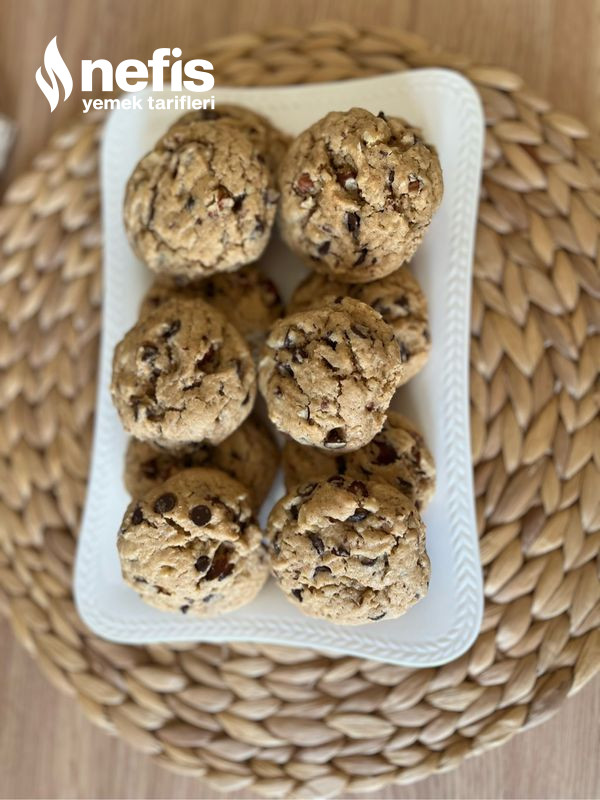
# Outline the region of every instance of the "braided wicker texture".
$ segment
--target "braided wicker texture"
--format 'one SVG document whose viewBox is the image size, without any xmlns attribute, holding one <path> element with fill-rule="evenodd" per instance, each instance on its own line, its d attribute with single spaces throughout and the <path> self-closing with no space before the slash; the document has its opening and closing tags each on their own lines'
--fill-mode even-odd
<svg viewBox="0 0 600 800">
<path fill-rule="evenodd" d="M 464 58 L 437 52 L 412 34 L 328 24 L 305 30 L 287 29 L 228 38 L 201 49 L 213 61 L 220 84 L 258 85 L 337 80 L 424 66 L 446 66 L 460 70 L 477 85 L 485 108 L 487 133 L 473 288 L 471 364 L 472 445 L 486 602 L 482 632 L 469 653 L 442 668 L 418 670 L 282 647 L 216 645 L 125 647 L 99 640 L 86 629 L 74 609 L 71 580 L 78 525 L 85 493 L 94 407 L 101 271 L 98 171 L 99 120 L 80 120 L 54 137 L 29 170 L 10 186 L 0 210 L 0 499 L 0 602 L 18 637 L 53 683 L 75 697 L 94 722 L 173 770 L 201 777 L 223 792 L 248 787 L 259 796 L 332 796 L 409 782 L 452 767 L 549 716 L 600 669 L 600 443 L 597 382 L 600 359 L 599 192 L 598 151 L 583 123 L 557 112 L 523 86 L 521 79 L 507 70 L 473 65 Z"/>
</svg>

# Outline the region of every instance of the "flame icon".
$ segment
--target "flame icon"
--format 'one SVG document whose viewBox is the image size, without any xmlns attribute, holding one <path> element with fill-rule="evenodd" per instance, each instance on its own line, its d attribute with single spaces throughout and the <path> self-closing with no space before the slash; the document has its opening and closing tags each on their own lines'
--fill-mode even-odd
<svg viewBox="0 0 600 800">
<path fill-rule="evenodd" d="M 50 83 L 46 80 L 42 74 L 41 67 L 37 69 L 35 77 L 38 85 L 48 101 L 50 106 L 51 112 L 56 108 L 59 100 L 59 86 L 57 78 L 64 90 L 64 101 L 70 96 L 73 88 L 73 81 L 69 70 L 57 47 L 56 36 L 48 43 L 44 55 L 44 67 L 50 79 Z"/>
</svg>

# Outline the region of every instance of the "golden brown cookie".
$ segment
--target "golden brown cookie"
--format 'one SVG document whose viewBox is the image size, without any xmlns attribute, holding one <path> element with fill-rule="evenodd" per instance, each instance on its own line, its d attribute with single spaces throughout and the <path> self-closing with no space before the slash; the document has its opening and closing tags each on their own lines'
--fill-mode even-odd
<svg viewBox="0 0 600 800">
<path fill-rule="evenodd" d="M 423 367 L 428 360 L 431 344 L 427 306 L 427 301 L 417 281 L 406 267 L 401 267 L 385 277 L 368 283 L 354 284 L 332 279 L 317 273 L 312 273 L 294 291 L 287 308 L 287 314 L 295 313 L 319 306 L 341 296 L 348 296 L 368 304 L 382 315 L 383 319 L 393 328 L 397 338 L 404 367 L 404 382 L 415 376 Z"/>
<path fill-rule="evenodd" d="M 142 496 L 156 486 L 182 470 L 202 466 L 219 468 L 241 483 L 249 491 L 254 510 L 258 510 L 265 499 L 273 482 L 279 462 L 279 450 L 267 428 L 253 415 L 220 444 L 213 447 L 205 443 L 191 443 L 175 450 L 169 450 L 141 440 L 131 439 L 127 449 L 124 476 L 125 486 L 132 497 Z"/>
<path fill-rule="evenodd" d="M 172 127 L 157 143 L 154 149 L 140 160 L 127 184 L 124 208 L 124 223 L 130 243 L 139 257 L 155 272 L 190 280 L 197 280 L 219 272 L 234 270 L 259 258 L 267 244 L 274 219 L 278 197 L 272 172 L 265 163 L 261 152 L 242 128 L 216 121 L 189 123 Z"/>
<path fill-rule="evenodd" d="M 247 345 L 239 333 L 220 312 L 203 302 L 175 298 L 166 302 L 132 328 L 118 344 L 114 352 L 111 394 L 125 430 L 137 438 L 174 446 L 192 441 L 206 441 L 212 444 L 220 443 L 243 422 L 253 407 L 256 391 L 256 378 L 253 360 Z"/>
<path fill-rule="evenodd" d="M 403 366 L 394 332 L 372 308 L 356 300 L 344 298 L 329 305 L 290 316 L 276 322 L 268 335 L 259 366 L 259 386 L 267 405 L 269 417 L 277 428 L 301 443 L 339 452 L 355 450 L 369 442 L 382 427 L 391 398 L 401 379 Z"/>
<path fill-rule="evenodd" d="M 424 142 L 419 131 L 400 119 L 380 114 L 376 116 L 361 108 L 353 108 L 346 112 L 332 112 L 299 135 L 292 143 L 280 167 L 279 180 L 281 194 L 280 227 L 285 241 L 313 270 L 355 283 L 367 282 L 388 275 L 412 257 L 441 201 L 443 189 L 441 168 L 435 148 Z"/>
<path fill-rule="evenodd" d="M 269 517 L 267 531 L 271 555 L 271 570 L 285 596 L 304 613 L 340 624 L 351 625 L 399 617 L 427 593 L 431 565 L 425 549 L 425 529 L 418 512 L 408 498 L 388 484 L 335 476 L 326 481 L 301 484 L 277 503 Z"/>
<path fill-rule="evenodd" d="M 126 511 L 118 536 L 118 550 L 124 579 L 146 602 L 160 609 L 204 617 L 214 616 L 240 607 L 250 602 L 262 587 L 268 575 L 268 563 L 260 529 L 253 516 L 247 492 L 241 484 L 219 470 L 197 468 L 178 473 L 140 498 L 134 499 Z"/>
<path fill-rule="evenodd" d="M 338 475 L 351 476 L 364 480 L 385 481 L 406 495 L 415 505 L 418 510 L 425 508 L 431 499 L 435 490 L 435 467 L 432 455 L 426 446 L 422 434 L 406 418 L 394 411 L 388 411 L 385 423 L 381 431 L 365 446 L 351 453 L 335 455 L 301 445 L 291 439 L 287 440 L 283 450 L 283 465 L 286 487 L 291 491 L 294 487 L 307 481 Z"/>
</svg>

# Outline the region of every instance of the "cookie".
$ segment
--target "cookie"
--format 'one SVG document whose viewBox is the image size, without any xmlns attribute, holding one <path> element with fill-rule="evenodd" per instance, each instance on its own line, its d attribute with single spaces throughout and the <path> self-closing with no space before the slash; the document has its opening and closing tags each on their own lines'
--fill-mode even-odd
<svg viewBox="0 0 600 800">
<path fill-rule="evenodd" d="M 258 355 L 268 329 L 273 322 L 282 315 L 282 303 L 277 289 L 271 280 L 263 274 L 256 265 L 248 265 L 235 272 L 219 274 L 194 284 L 180 285 L 168 279 L 157 279 L 143 298 L 139 316 L 144 316 L 166 300 L 174 297 L 193 298 L 198 297 L 221 311 L 246 339 L 252 351 Z"/>
<path fill-rule="evenodd" d="M 221 442 L 241 424 L 251 411 L 256 393 L 256 378 L 253 360 L 247 345 L 239 333 L 220 312 L 201 301 L 176 299 L 166 302 L 134 326 L 117 345 L 114 353 L 111 394 L 125 430 L 138 439 L 155 440 L 164 445 L 175 445 L 194 441 Z"/>
<path fill-rule="evenodd" d="M 306 614 L 340 624 L 360 624 L 385 618 L 390 619 L 400 616 L 426 594 L 431 566 L 425 549 L 425 528 L 418 512 L 408 498 L 388 484 L 335 476 L 326 481 L 303 484 L 279 501 L 269 516 L 267 534 L 270 548 L 272 573 L 288 599 Z"/>
<path fill-rule="evenodd" d="M 249 491 L 253 508 L 258 510 L 266 497 L 276 474 L 279 461 L 279 450 L 267 429 L 257 418 L 251 417 L 221 443 L 213 447 L 205 443 L 191 443 L 176 450 L 169 450 L 141 440 L 131 439 L 127 449 L 124 476 L 125 486 L 132 497 L 140 497 L 175 474 L 185 469 L 203 466 L 219 468 L 241 483 Z"/>
<path fill-rule="evenodd" d="M 242 128 L 216 121 L 190 123 L 173 127 L 137 165 L 127 184 L 124 207 L 124 223 L 130 243 L 138 256 L 156 273 L 196 280 L 223 271 L 231 271 L 258 259 L 266 247 L 274 220 L 278 195 L 274 183 L 274 177 L 259 149 Z"/>
<path fill-rule="evenodd" d="M 435 148 L 424 142 L 419 131 L 400 119 L 380 114 L 376 116 L 361 108 L 353 108 L 346 112 L 332 112 L 305 131 L 292 142 L 281 164 L 279 175 L 281 197 L 280 218 L 282 235 L 287 243 L 313 270 L 355 283 L 369 282 L 393 272 L 414 254 L 442 198 L 443 186 L 441 168 Z"/>
<path fill-rule="evenodd" d="M 140 498 L 134 499 L 126 511 L 119 533 L 117 542 L 123 578 L 140 596 L 144 601 L 157 608 L 185 614 L 208 617 L 238 608 L 250 602 L 262 587 L 268 575 L 268 563 L 260 529 L 253 517 L 247 493 L 242 485 L 218 470 L 198 468 L 178 473 Z"/>
<path fill-rule="evenodd" d="M 381 428 L 392 396 L 402 377 L 403 366 L 394 332 L 372 308 L 356 300 L 344 297 L 327 306 L 287 317 L 275 323 L 268 335 L 259 365 L 259 387 L 266 401 L 270 419 L 277 428 L 301 443 L 339 452 L 355 450 L 368 443 Z"/>
<path fill-rule="evenodd" d="M 206 109 L 188 112 L 176 121 L 175 125 L 187 124 L 191 122 L 218 120 L 240 128 L 248 135 L 259 150 L 263 153 L 267 164 L 273 171 L 277 169 L 290 143 L 291 138 L 278 129 L 265 117 L 247 108 L 233 104 L 220 104 L 214 109 Z"/>
<path fill-rule="evenodd" d="M 394 411 L 389 411 L 383 428 L 367 445 L 351 453 L 334 455 L 301 445 L 288 439 L 283 450 L 283 466 L 286 486 L 289 492 L 296 486 L 307 481 L 338 475 L 352 476 L 364 480 L 372 480 L 389 483 L 408 497 L 415 505 L 418 511 L 425 508 L 431 499 L 435 490 L 435 467 L 432 455 L 425 445 L 422 435 L 406 418 Z"/>
<path fill-rule="evenodd" d="M 395 332 L 404 366 L 404 379 L 408 380 L 415 376 L 425 365 L 429 356 L 431 345 L 426 298 L 416 280 L 406 267 L 401 267 L 389 275 L 369 283 L 353 284 L 331 279 L 326 276 L 315 273 L 308 276 L 294 291 L 287 308 L 287 313 L 295 313 L 319 306 L 340 296 L 348 296 L 366 303 L 378 311 Z"/>
</svg>

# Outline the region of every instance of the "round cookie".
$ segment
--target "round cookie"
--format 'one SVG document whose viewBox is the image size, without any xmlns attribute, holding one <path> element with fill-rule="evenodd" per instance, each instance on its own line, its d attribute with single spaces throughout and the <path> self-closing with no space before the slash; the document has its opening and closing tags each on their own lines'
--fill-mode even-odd
<svg viewBox="0 0 600 800">
<path fill-rule="evenodd" d="M 342 298 L 327 306 L 287 317 L 275 323 L 268 335 L 259 365 L 259 387 L 266 401 L 270 419 L 276 427 L 301 443 L 339 452 L 355 450 L 369 442 L 382 427 L 391 398 L 402 377 L 402 369 L 398 345 L 392 330 L 374 310 L 365 304 L 349 298 Z"/>
<path fill-rule="evenodd" d="M 281 316 L 283 306 L 277 289 L 271 280 L 263 274 L 256 265 L 248 265 L 235 272 L 219 274 L 194 284 L 180 285 L 168 279 L 158 279 L 151 286 L 144 297 L 140 309 L 140 317 L 144 316 L 171 297 L 200 298 L 219 310 L 238 330 L 257 354 L 264 340 L 266 332 L 272 323 Z"/>
<path fill-rule="evenodd" d="M 249 491 L 254 510 L 259 509 L 267 495 L 275 476 L 279 461 L 279 451 L 267 428 L 256 417 L 251 417 L 221 443 L 213 447 L 205 443 L 191 443 L 176 450 L 168 450 L 144 441 L 131 438 L 127 449 L 124 476 L 125 486 L 132 497 L 140 497 L 175 474 L 185 469 L 203 466 L 219 468 L 241 483 Z"/>
<path fill-rule="evenodd" d="M 368 444 L 358 450 L 347 454 L 331 455 L 315 449 L 306 447 L 288 439 L 284 447 L 282 459 L 286 486 L 289 491 L 310 479 L 327 478 L 333 475 L 346 475 L 361 479 L 389 483 L 408 497 L 418 510 L 425 508 L 431 499 L 435 490 L 435 467 L 432 455 L 425 445 L 422 435 L 406 418 L 394 411 L 389 411 L 383 428 Z"/>
<path fill-rule="evenodd" d="M 365 284 L 352 284 L 330 279 L 326 276 L 315 273 L 308 276 L 294 291 L 287 308 L 287 313 L 297 313 L 330 302 L 340 296 L 348 296 L 368 304 L 381 314 L 384 320 L 393 328 L 400 347 L 401 359 L 405 366 L 404 381 L 410 380 L 423 368 L 428 359 L 431 346 L 426 298 L 416 280 L 406 267 L 401 267 L 388 276 Z"/>
<path fill-rule="evenodd" d="M 376 116 L 361 108 L 353 108 L 346 112 L 332 112 L 305 131 L 292 142 L 280 167 L 279 178 L 281 195 L 280 220 L 282 234 L 288 245 L 304 259 L 308 266 L 319 272 L 356 283 L 368 282 L 389 274 L 411 258 L 423 238 L 424 233 L 441 201 L 443 190 L 442 174 L 436 150 L 424 142 L 419 131 L 400 119 L 380 114 Z"/>
<path fill-rule="evenodd" d="M 176 121 L 175 126 L 192 122 L 216 120 L 242 128 L 264 155 L 267 165 L 275 172 L 290 144 L 291 138 L 278 129 L 265 117 L 247 108 L 233 104 L 220 104 L 214 109 L 206 109 L 188 112 Z"/>
<path fill-rule="evenodd" d="M 205 617 L 214 616 L 240 607 L 251 601 L 262 587 L 268 574 L 268 563 L 260 529 L 253 517 L 246 490 L 236 481 L 218 470 L 198 468 L 178 473 L 143 496 L 132 501 L 126 512 L 120 529 L 117 543 L 123 578 L 146 602 L 160 609 Z"/>
<path fill-rule="evenodd" d="M 306 614 L 341 624 L 360 624 L 384 618 L 389 619 L 400 616 L 427 593 L 430 566 L 425 547 L 425 529 L 418 512 L 408 498 L 388 484 L 335 476 L 326 481 L 303 484 L 279 501 L 269 516 L 267 531 L 270 545 L 272 573 L 288 599 Z"/>
<path fill-rule="evenodd" d="M 220 312 L 201 301 L 176 299 L 166 302 L 132 328 L 119 343 L 114 352 L 111 394 L 125 430 L 139 439 L 156 441 L 165 445 L 175 445 L 194 441 L 221 442 L 241 424 L 251 411 L 256 393 L 256 374 L 250 351 L 239 333 Z"/>
<path fill-rule="evenodd" d="M 259 258 L 267 244 L 275 215 L 278 194 L 274 186 L 274 177 L 256 145 L 242 128 L 216 121 L 190 123 L 173 127 L 137 165 L 127 184 L 124 207 L 124 223 L 130 243 L 139 257 L 155 272 L 191 280 L 201 279 L 218 272 L 234 270 Z"/>
</svg>

